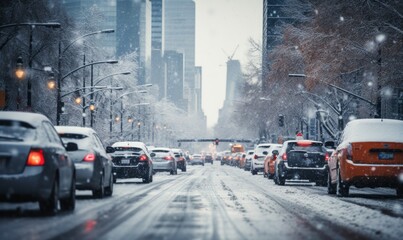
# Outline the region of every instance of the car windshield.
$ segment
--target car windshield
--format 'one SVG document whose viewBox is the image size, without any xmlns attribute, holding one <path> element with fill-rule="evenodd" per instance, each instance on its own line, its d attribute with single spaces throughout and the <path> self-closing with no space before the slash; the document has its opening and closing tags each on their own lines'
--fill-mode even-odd
<svg viewBox="0 0 403 240">
<path fill-rule="evenodd" d="M 4 120 L 0 120 L 0 141 L 31 141 L 36 139 L 36 129 L 31 125 L 25 122 L 19 121 Z"/>
<path fill-rule="evenodd" d="M 67 133 L 61 133 L 63 134 L 59 134 L 64 144 L 67 144 L 68 142 L 72 142 L 77 144 L 78 145 L 78 149 L 90 149 L 92 148 L 94 144 L 88 136 L 83 134 Z"/>
</svg>

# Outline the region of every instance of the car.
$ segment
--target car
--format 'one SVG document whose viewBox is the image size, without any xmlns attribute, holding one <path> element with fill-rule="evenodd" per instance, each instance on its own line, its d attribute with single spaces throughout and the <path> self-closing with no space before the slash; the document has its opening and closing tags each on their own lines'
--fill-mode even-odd
<svg viewBox="0 0 403 240">
<path fill-rule="evenodd" d="M 91 190 L 94 197 L 98 198 L 102 198 L 105 196 L 112 196 L 113 192 L 113 184 L 112 163 L 110 155 L 106 153 L 105 148 L 97 133 L 92 128 L 71 126 L 55 126 L 56 130 L 64 143 L 70 142 L 77 143 L 78 149 L 74 151 L 68 151 L 69 156 L 74 163 L 76 170 L 76 190 Z"/>
<path fill-rule="evenodd" d="M 201 154 L 193 154 L 190 159 L 190 164 L 192 165 L 196 165 L 196 164 L 204 166 L 204 162 L 205 163 L 203 158 Z"/>
<path fill-rule="evenodd" d="M 180 168 L 182 172 L 186 172 L 187 170 L 187 165 L 186 156 L 182 149 L 172 149 L 173 152 L 175 156 L 177 163 L 177 167 L 179 170 Z"/>
<path fill-rule="evenodd" d="M 231 152 L 227 150 L 228 151 L 224 151 L 221 159 L 221 165 L 225 165 L 223 164 L 229 165 L 230 161 L 231 161 L 230 156 L 231 158 Z"/>
<path fill-rule="evenodd" d="M 273 179 L 274 175 L 274 164 L 278 154 L 278 150 L 279 151 L 280 151 L 282 147 L 282 144 L 272 144 L 270 148 L 268 149 L 268 153 L 264 161 L 264 176 L 267 177 L 269 178 L 267 179 Z M 275 151 L 276 149 L 277 151 L 277 152 Z M 274 150 L 274 154 L 273 152 Z M 276 152 L 277 154 L 275 154 Z"/>
<path fill-rule="evenodd" d="M 249 150 L 246 152 L 245 161 L 244 170 L 246 171 L 250 171 L 251 169 L 251 165 L 252 159 L 254 155 L 254 150 Z"/>
<path fill-rule="evenodd" d="M 208 163 L 213 164 L 213 157 L 211 153 L 208 153 L 204 155 L 204 159 L 205 163 Z"/>
<path fill-rule="evenodd" d="M 146 146 L 143 142 L 125 141 L 113 143 L 111 147 L 107 147 L 107 153 L 111 153 L 113 166 L 113 170 L 114 182 L 115 182 L 120 178 L 142 178 L 143 183 L 149 183 L 153 181 L 153 160 Z"/>
<path fill-rule="evenodd" d="M 251 171 L 252 175 L 256 175 L 259 172 L 263 172 L 264 170 L 264 160 L 267 154 L 269 153 L 268 150 L 272 144 L 270 143 L 261 143 L 256 146 L 254 150 L 254 157 L 252 158 L 251 167 Z"/>
<path fill-rule="evenodd" d="M 329 157 L 326 149 L 321 141 L 305 140 L 288 140 L 290 141 L 285 141 L 275 161 L 274 182 L 279 185 L 284 185 L 286 180 L 293 179 L 306 179 L 310 181 L 315 182 L 317 186 L 327 186 L 327 164 Z"/>
<path fill-rule="evenodd" d="M 349 189 L 351 185 L 359 188 L 370 187 L 384 187 L 395 188 L 398 197 L 403 197 L 403 121 L 399 120 L 385 119 L 357 119 L 349 122 L 344 129 L 336 149 L 329 161 L 329 166 L 328 193 L 344 197 L 349 196 Z"/>
<path fill-rule="evenodd" d="M 58 211 L 60 202 L 60 209 L 64 211 L 73 211 L 75 207 L 75 167 L 67 152 L 68 151 L 78 149 L 77 144 L 70 142 L 64 145 L 51 122 L 46 116 L 38 113 L 0 111 L 0 201 L 7 202 L 19 202 L 32 201 L 39 202 L 39 208 L 42 213 L 48 215 L 55 215 Z"/>
<path fill-rule="evenodd" d="M 154 172 L 168 172 L 172 175 L 176 175 L 177 173 L 177 164 L 174 152 L 169 148 L 157 148 L 153 148 L 151 152 L 153 159 L 153 168 Z"/>
</svg>

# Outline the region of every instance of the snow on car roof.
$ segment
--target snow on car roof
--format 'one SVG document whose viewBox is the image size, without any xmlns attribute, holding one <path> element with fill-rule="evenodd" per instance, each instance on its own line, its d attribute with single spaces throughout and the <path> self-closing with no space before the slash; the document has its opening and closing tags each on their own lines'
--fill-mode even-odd
<svg viewBox="0 0 403 240">
<path fill-rule="evenodd" d="M 125 142 L 117 142 L 113 144 L 112 143 L 112 147 L 131 147 L 144 148 L 145 146 L 146 145 L 142 142 L 137 142 L 127 141 Z"/>
<path fill-rule="evenodd" d="M 380 142 L 378 141 L 387 142 L 403 142 L 403 121 L 399 120 L 385 119 L 358 119 L 349 122 L 346 126 L 343 132 L 343 141 L 354 142 Z"/>
<path fill-rule="evenodd" d="M 86 134 L 88 135 L 91 133 L 95 133 L 95 132 L 92 128 L 86 127 L 68 126 L 55 126 L 55 128 L 59 134 L 68 133 L 82 134 Z"/>
<path fill-rule="evenodd" d="M 36 127 L 40 126 L 42 121 L 46 120 L 46 121 L 50 122 L 50 120 L 44 115 L 36 113 L 26 112 L 6 111 L 0 111 L 0 119 L 7 120 L 24 122 L 28 123 L 34 127 Z"/>
</svg>

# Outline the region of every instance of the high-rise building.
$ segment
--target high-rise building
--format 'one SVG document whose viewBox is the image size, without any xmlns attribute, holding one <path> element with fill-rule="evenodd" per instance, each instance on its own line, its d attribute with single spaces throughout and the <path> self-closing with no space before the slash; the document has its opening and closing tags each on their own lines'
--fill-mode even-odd
<svg viewBox="0 0 403 240">
<path fill-rule="evenodd" d="M 112 29 L 116 29 L 116 0 L 107 1 L 87 0 L 62 0 L 63 7 L 64 7 L 68 15 L 73 19 L 74 19 L 76 24 L 85 31 L 86 27 L 85 25 L 91 21 L 93 27 L 97 30 Z M 91 43 L 102 48 L 107 56 L 108 57 L 114 57 L 116 52 L 116 33 L 109 33 L 102 36 L 103 37 L 91 38 Z M 91 16 L 96 17 L 96 22 L 94 19 L 90 19 Z M 91 11 L 94 14 L 90 14 Z"/>
<path fill-rule="evenodd" d="M 195 69 L 195 85 L 194 90 L 195 102 L 194 100 L 195 105 L 194 107 L 196 114 L 201 115 L 205 115 L 203 114 L 202 105 L 202 67 L 200 66 L 196 66 Z"/>
<path fill-rule="evenodd" d="M 137 61 L 139 65 L 139 69 L 137 72 L 138 76 L 138 84 L 142 84 L 150 82 L 151 58 L 151 2 L 148 0 L 139 0 L 135 1 L 129 0 L 117 0 L 116 9 L 116 53 L 118 57 L 122 56 L 129 53 L 136 52 L 137 54 Z"/>
<path fill-rule="evenodd" d="M 193 95 L 195 71 L 195 4 L 193 0 L 170 0 L 165 2 L 165 11 L 164 15 L 165 19 L 164 29 L 165 45 L 165 50 L 170 50 L 182 53 L 184 57 L 184 68 L 185 72 L 184 74 L 183 97 L 187 103 L 186 111 L 190 112 L 194 112 L 194 102 L 195 100 Z"/>
<path fill-rule="evenodd" d="M 151 24 L 152 22 L 151 29 L 152 52 L 151 65 L 151 83 L 158 87 L 159 92 L 158 97 L 160 99 L 165 98 L 165 93 L 166 85 L 165 87 L 164 68 L 163 54 L 164 52 L 164 0 L 152 0 L 152 17 Z"/>
<path fill-rule="evenodd" d="M 228 101 L 233 101 L 238 99 L 241 97 L 242 81 L 242 75 L 241 66 L 239 60 L 233 60 L 231 59 L 227 61 L 227 70 L 226 91 L 226 96 L 225 100 Z"/>
<path fill-rule="evenodd" d="M 167 99 L 173 103 L 178 107 L 185 110 L 187 106 L 184 100 L 183 96 L 184 74 L 184 59 L 183 54 L 175 51 L 165 51 L 164 56 L 165 67 L 166 71 L 165 78 L 167 83 L 165 85 L 166 87 L 164 93 Z"/>
</svg>

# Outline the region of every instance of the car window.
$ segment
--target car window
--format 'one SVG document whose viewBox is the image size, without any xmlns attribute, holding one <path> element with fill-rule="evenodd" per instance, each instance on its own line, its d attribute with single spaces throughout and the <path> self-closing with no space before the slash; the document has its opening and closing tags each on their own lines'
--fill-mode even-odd
<svg viewBox="0 0 403 240">
<path fill-rule="evenodd" d="M 65 144 L 69 142 L 72 142 L 77 144 L 78 145 L 78 149 L 91 149 L 92 147 L 91 139 L 86 135 L 85 134 L 67 133 L 61 133 L 63 134 L 59 134 Z"/>
<path fill-rule="evenodd" d="M 48 122 L 43 122 L 43 125 L 45 129 L 46 133 L 51 141 L 52 142 L 62 144 L 61 140 L 57 132 L 52 125 Z"/>
<path fill-rule="evenodd" d="M 314 143 L 307 145 L 298 145 L 298 143 L 289 143 L 287 148 L 287 152 L 294 150 L 300 150 L 310 152 L 321 152 L 325 151 L 325 150 L 321 143 Z"/>
<path fill-rule="evenodd" d="M 35 140 L 37 136 L 37 132 L 35 128 L 31 125 L 25 122 L 19 121 L 4 120 L 0 120 L 0 141 L 30 141 Z"/>
</svg>

